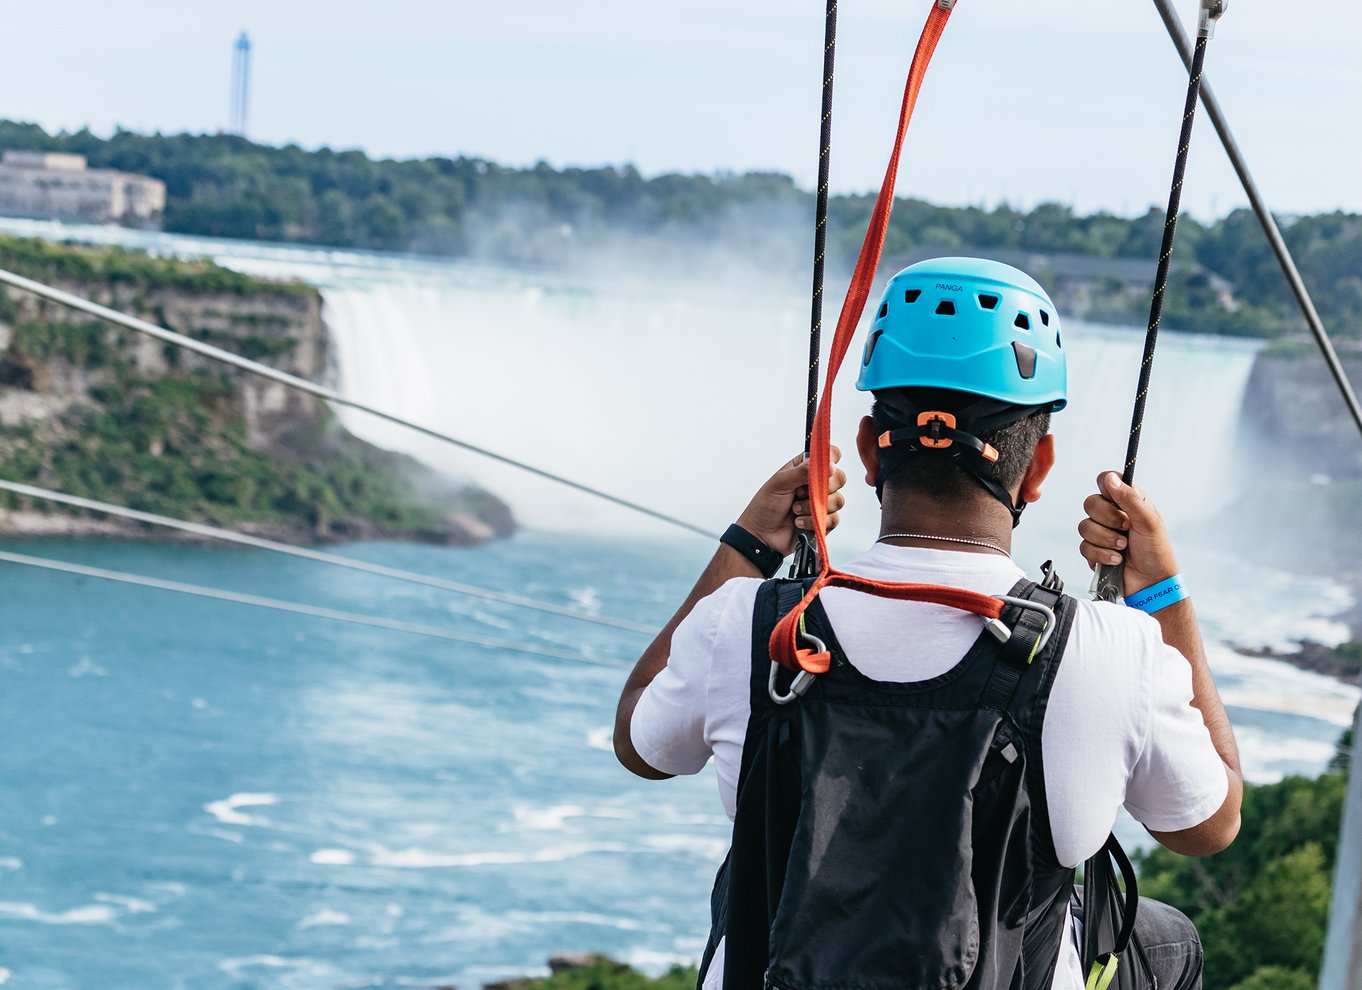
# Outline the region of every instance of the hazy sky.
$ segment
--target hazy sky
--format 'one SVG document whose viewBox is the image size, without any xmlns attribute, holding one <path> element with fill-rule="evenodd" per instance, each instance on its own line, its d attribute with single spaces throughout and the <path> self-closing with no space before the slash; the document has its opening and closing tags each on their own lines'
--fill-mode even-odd
<svg viewBox="0 0 1362 990">
<path fill-rule="evenodd" d="M 341 0 L 139 0 L 53 0 L 39 4 L 0 0 L 5 26 L 0 72 L 0 114 L 49 126 L 213 131 L 226 124 L 231 45 L 243 27 L 255 45 L 249 134 L 259 140 L 363 148 L 376 155 L 474 154 L 509 163 L 635 163 L 644 171 L 782 170 L 811 186 L 815 165 L 823 4 L 817 0 L 689 0 L 683 3 L 416 0 L 358 3 Z M 961 0 L 928 77 L 899 189 L 945 203 L 1061 200 L 1129 214 L 1166 199 L 1185 79 L 1151 1 L 1137 0 Z M 1282 3 L 1234 0 L 1210 53 L 1209 71 L 1269 200 L 1279 211 L 1362 210 L 1362 59 L 1357 54 L 1362 7 L 1353 0 Z M 878 186 L 909 56 L 930 6 L 929 0 L 848 0 L 842 5 L 833 182 L 840 191 Z M 1243 198 L 1209 127 L 1200 132 L 1185 202 L 1200 215 L 1226 212 Z M 1195 1 L 1179 0 L 1186 18 L 1195 15 Z"/>
</svg>

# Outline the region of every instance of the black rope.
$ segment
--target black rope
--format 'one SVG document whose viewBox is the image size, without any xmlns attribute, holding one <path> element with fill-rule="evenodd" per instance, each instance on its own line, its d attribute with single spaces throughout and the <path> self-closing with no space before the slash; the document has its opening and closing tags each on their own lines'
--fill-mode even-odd
<svg viewBox="0 0 1362 990">
<path fill-rule="evenodd" d="M 1178 218 L 1200 93 L 1206 52 L 1215 24 L 1226 8 L 1223 1 L 1202 0 L 1203 29 L 1199 34 L 1191 62 L 1183 118 L 1151 303 L 1151 308 L 1133 411 L 1123 476 L 1126 485 L 1133 484 L 1164 301 L 1169 282 Z M 1113 565 L 1099 565 L 1095 570 L 1091 592 L 1098 600 L 1115 601 L 1123 595 L 1124 562 Z"/>
<path fill-rule="evenodd" d="M 827 230 L 837 13 L 838 0 L 828 0 L 826 13 L 820 133 L 820 147 L 815 212 L 815 232 L 806 417 L 805 452 L 811 444 L 820 384 L 822 319 Z"/>
<path fill-rule="evenodd" d="M 814 255 L 811 310 L 809 364 L 807 388 L 805 444 L 804 449 L 807 456 L 811 446 L 819 394 L 821 363 L 821 342 L 827 233 L 836 37 L 838 0 L 828 0 L 826 10 L 818 175 L 815 209 Z M 791 577 L 808 577 L 819 571 L 815 543 L 809 533 L 799 535 L 794 563 L 791 570 Z"/>
<path fill-rule="evenodd" d="M 1241 182 L 1250 204 L 1265 234 L 1354 422 L 1362 432 L 1362 406 L 1345 372 L 1316 307 L 1277 223 L 1260 192 L 1209 82 L 1202 80 L 1201 101 Z M 1185 64 L 1190 67 L 1193 55 L 1193 47 L 1170 0 L 1154 0 L 1168 31 Z"/>
<path fill-rule="evenodd" d="M 1208 39 L 1199 36 L 1193 56 L 1183 120 L 1156 277 L 1128 444 L 1123 480 L 1128 485 L 1133 483 L 1144 418 L 1164 300 L 1168 286 L 1181 198 L 1191 143 Z"/>
</svg>

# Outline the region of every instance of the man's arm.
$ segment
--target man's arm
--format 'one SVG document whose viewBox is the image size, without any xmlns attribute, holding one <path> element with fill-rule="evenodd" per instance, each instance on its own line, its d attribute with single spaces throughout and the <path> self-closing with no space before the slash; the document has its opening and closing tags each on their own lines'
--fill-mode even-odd
<svg viewBox="0 0 1362 990">
<path fill-rule="evenodd" d="M 1192 856 L 1209 855 L 1227 848 L 1238 834 L 1243 793 L 1243 777 L 1233 731 L 1213 679 L 1191 600 L 1185 600 L 1159 610 L 1153 616 L 1161 626 L 1164 642 L 1180 652 L 1192 666 L 1193 704 L 1198 710 L 1229 776 L 1229 793 L 1219 810 L 1208 820 L 1192 828 L 1174 832 L 1150 832 L 1157 841 L 1176 853 Z M 1125 550 L 1125 595 L 1132 595 L 1179 573 L 1167 530 L 1155 506 L 1139 488 L 1125 485 L 1118 474 L 1109 471 L 1098 477 L 1099 492 L 1085 500 L 1086 518 L 1080 524 L 1081 552 L 1091 565 L 1120 563 Z"/>
<path fill-rule="evenodd" d="M 722 543 L 679 609 L 641 656 L 624 685 L 616 715 L 614 731 L 614 750 L 621 764 L 636 775 L 650 779 L 665 779 L 670 776 L 648 765 L 635 750 L 630 731 L 634 711 L 642 694 L 668 663 L 674 631 L 699 602 L 734 577 L 761 577 L 757 567 L 730 546 Z M 793 551 L 798 531 L 812 528 L 813 518 L 807 498 L 808 462 L 802 454 L 785 465 L 762 486 L 737 521 L 744 528 L 784 556 Z M 829 532 L 838 524 L 838 513 L 846 501 L 840 490 L 846 482 L 846 474 L 836 467 L 830 480 L 827 526 Z M 840 461 L 840 450 L 832 448 L 833 463 Z"/>
</svg>

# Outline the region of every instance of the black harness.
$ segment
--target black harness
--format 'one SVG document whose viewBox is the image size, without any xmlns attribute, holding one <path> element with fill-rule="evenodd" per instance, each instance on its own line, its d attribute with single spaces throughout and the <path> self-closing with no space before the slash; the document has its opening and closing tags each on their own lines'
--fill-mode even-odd
<svg viewBox="0 0 1362 990">
<path fill-rule="evenodd" d="M 1052 607 L 1058 625 L 1041 651 L 1042 614 L 1009 606 L 1003 617 L 1013 634 L 1005 645 L 983 633 L 956 667 L 928 681 L 901 684 L 873 681 L 850 665 L 819 603 L 808 610 L 808 627 L 832 650 L 833 665 L 796 704 L 776 705 L 768 695 L 769 639 L 775 623 L 799 601 L 806 583 L 775 579 L 764 584 L 757 595 L 753 626 L 751 712 L 744 747 L 732 849 L 715 882 L 711 938 L 701 969 L 702 983 L 721 937 L 726 937 L 724 990 L 1042 990 L 1049 987 L 1068 921 L 1074 871 L 1059 865 L 1049 825 L 1039 747 L 1046 706 L 1070 631 L 1075 603 L 1056 589 L 1021 581 L 1012 593 Z"/>
</svg>

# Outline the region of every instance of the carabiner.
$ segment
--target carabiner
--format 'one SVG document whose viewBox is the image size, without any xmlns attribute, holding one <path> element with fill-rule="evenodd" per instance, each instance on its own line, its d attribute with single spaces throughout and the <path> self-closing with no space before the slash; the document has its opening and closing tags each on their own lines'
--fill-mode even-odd
<svg viewBox="0 0 1362 990">
<path fill-rule="evenodd" d="M 1019 608 L 1042 613 L 1045 617 L 1045 622 L 1038 640 L 1032 652 L 1032 657 L 1038 655 L 1048 643 L 1056 624 L 1056 618 L 1053 610 L 1044 604 L 1027 599 L 1010 596 L 999 596 L 999 600 Z M 985 618 L 984 623 L 986 629 L 1001 643 L 1009 642 L 1013 631 L 999 619 Z"/>
<path fill-rule="evenodd" d="M 768 678 L 768 694 L 772 701 L 778 705 L 787 705 L 802 697 L 814 683 L 815 675 L 801 669 L 794 679 L 788 693 L 782 694 L 777 690 L 777 682 L 781 665 L 773 660 Z M 811 644 L 817 653 L 827 653 L 826 644 L 820 639 L 807 631 L 802 624 L 798 635 Z"/>
</svg>

